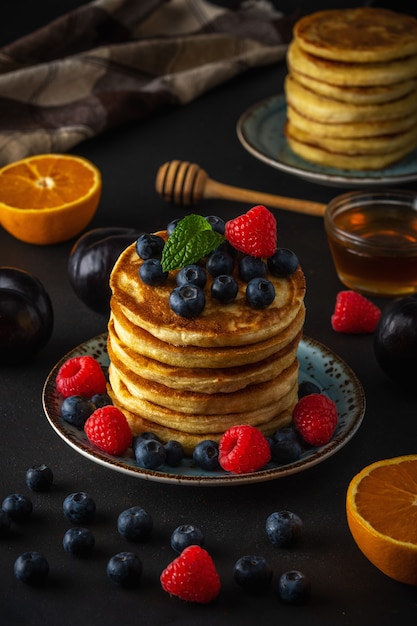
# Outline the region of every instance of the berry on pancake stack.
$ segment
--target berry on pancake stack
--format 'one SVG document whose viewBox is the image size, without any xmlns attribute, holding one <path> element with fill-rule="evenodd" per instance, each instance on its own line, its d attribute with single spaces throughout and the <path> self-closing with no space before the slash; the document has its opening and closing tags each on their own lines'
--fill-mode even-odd
<svg viewBox="0 0 417 626">
<path fill-rule="evenodd" d="M 201 441 L 208 439 L 218 441 L 226 430 L 234 425 L 247 424 L 257 427 L 266 435 L 291 422 L 293 408 L 298 398 L 298 368 L 297 351 L 304 324 L 305 279 L 295 254 L 276 245 L 276 224 L 274 216 L 262 205 L 225 224 L 222 220 L 192 214 L 157 233 L 144 235 L 122 253 L 112 271 L 110 282 L 112 291 L 110 320 L 108 325 L 109 395 L 126 416 L 133 436 L 149 430 L 163 441 L 176 440 L 189 452 Z"/>
<path fill-rule="evenodd" d="M 287 56 L 288 73 L 284 88 L 287 106 L 286 138 L 293 152 L 310 162 L 348 170 L 373 170 L 382 169 L 397 162 L 414 150 L 417 145 L 417 20 L 411 16 L 380 8 L 362 7 L 354 9 L 337 9 L 317 12 L 306 16 L 296 23 Z"/>
</svg>

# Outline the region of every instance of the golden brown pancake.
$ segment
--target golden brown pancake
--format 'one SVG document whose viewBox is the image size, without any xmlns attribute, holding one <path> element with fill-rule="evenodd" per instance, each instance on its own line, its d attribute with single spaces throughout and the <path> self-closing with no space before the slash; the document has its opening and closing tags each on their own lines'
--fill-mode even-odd
<svg viewBox="0 0 417 626">
<path fill-rule="evenodd" d="M 333 60 L 345 62 L 367 63 L 388 61 L 398 59 L 417 54 L 417 21 L 414 17 L 397 13 L 388 9 L 368 7 L 362 7 L 354 9 L 338 9 L 321 11 L 308 15 L 297 22 L 294 29 L 294 37 L 298 40 L 301 47 L 309 53 L 321 57 Z"/>
</svg>

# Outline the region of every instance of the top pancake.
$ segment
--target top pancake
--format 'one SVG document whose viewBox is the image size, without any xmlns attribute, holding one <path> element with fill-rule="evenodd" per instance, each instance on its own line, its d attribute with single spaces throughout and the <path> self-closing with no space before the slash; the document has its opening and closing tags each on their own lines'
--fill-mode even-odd
<svg viewBox="0 0 417 626">
<path fill-rule="evenodd" d="M 252 308 L 246 301 L 245 292 L 246 284 L 239 279 L 239 292 L 235 300 L 228 304 L 222 304 L 211 299 L 209 294 L 211 279 L 208 274 L 206 304 L 203 314 L 191 319 L 176 315 L 169 307 L 169 294 L 176 285 L 175 272 L 171 272 L 165 285 L 158 287 L 145 285 L 138 276 L 138 270 L 143 261 L 137 256 L 135 244 L 131 244 L 120 256 L 113 269 L 110 280 L 113 301 L 121 307 L 132 323 L 164 342 L 180 346 L 192 345 L 201 347 L 236 346 L 259 343 L 275 336 L 295 319 L 302 308 L 305 292 L 305 279 L 301 267 L 289 278 L 279 278 L 268 274 L 268 278 L 274 284 L 276 295 L 274 302 L 268 308 L 260 310 Z M 166 237 L 165 231 L 156 234 Z"/>
<path fill-rule="evenodd" d="M 306 16 L 298 21 L 294 28 L 294 36 L 303 50 L 316 56 L 336 61 L 364 63 L 389 61 L 417 54 L 417 21 L 414 17 L 375 7 L 362 7 L 354 9 L 340 9 L 320 11 Z"/>
</svg>

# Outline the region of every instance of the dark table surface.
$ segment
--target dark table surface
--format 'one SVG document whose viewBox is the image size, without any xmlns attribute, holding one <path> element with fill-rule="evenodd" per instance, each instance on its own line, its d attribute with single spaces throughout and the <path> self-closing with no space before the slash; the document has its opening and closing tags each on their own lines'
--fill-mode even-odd
<svg viewBox="0 0 417 626">
<path fill-rule="evenodd" d="M 345 496 L 349 480 L 364 466 L 379 459 L 416 452 L 417 428 L 415 390 L 401 390 L 384 375 L 375 361 L 371 336 L 351 336 L 335 333 L 329 324 L 337 292 L 344 288 L 337 279 L 326 242 L 322 219 L 276 210 L 280 244 L 297 252 L 307 279 L 305 334 L 325 344 L 349 364 L 363 385 L 367 403 L 364 421 L 355 436 L 335 455 L 306 471 L 263 483 L 222 487 L 194 487 L 148 481 L 110 470 L 78 454 L 57 436 L 44 415 L 41 398 L 44 381 L 54 364 L 72 348 L 106 330 L 106 319 L 88 309 L 75 295 L 68 282 L 66 266 L 72 242 L 41 247 L 24 244 L 0 230 L 0 263 L 31 271 L 46 285 L 56 314 L 52 339 L 31 363 L 0 370 L 0 498 L 17 491 L 30 496 L 34 506 L 33 520 L 19 529 L 10 540 L 0 542 L 0 623 L 5 625 L 42 624 L 159 624 L 287 624 L 332 625 L 415 624 L 417 612 L 416 590 L 389 579 L 368 562 L 356 546 L 348 530 L 345 513 Z M 236 120 L 249 106 L 281 90 L 285 63 L 248 72 L 182 108 L 169 110 L 78 145 L 72 152 L 90 158 L 103 172 L 103 197 L 91 226 L 132 226 L 145 230 L 157 230 L 182 211 L 165 203 L 154 191 L 155 174 L 162 163 L 172 159 L 189 160 L 203 166 L 214 180 L 257 190 L 326 202 L 346 189 L 307 182 L 261 163 L 243 149 L 236 136 Z M 194 523 L 205 530 L 206 546 L 217 564 L 223 587 L 217 600 L 210 606 L 191 605 L 170 597 L 160 588 L 159 575 L 174 555 L 169 545 L 170 533 L 181 523 Z M 261 598 L 244 595 L 231 578 L 235 561 L 244 554 L 261 554 L 268 558 L 274 570 L 274 584 L 282 570 L 302 569 L 312 580 L 311 604 L 299 608 L 282 605 L 273 589 Z M 117 514 L 134 504 L 144 507 L 154 518 L 154 532 L 149 542 L 133 547 L 143 560 L 144 572 L 142 586 L 133 592 L 118 588 L 106 578 L 106 562 L 115 552 L 133 548 L 116 533 Z M 90 493 L 97 503 L 97 518 L 92 527 L 97 541 L 93 557 L 83 560 L 72 559 L 62 549 L 62 536 L 69 526 L 62 513 L 62 502 L 67 494 L 81 489 Z M 1 39 L 4 43 L 74 6 L 76 1 L 9 4 L 12 16 L 1 24 Z M 304 521 L 304 536 L 292 550 L 277 550 L 270 545 L 263 530 L 268 514 L 279 509 L 294 510 Z M 47 556 L 51 569 L 49 585 L 41 589 L 29 588 L 15 579 L 12 568 L 16 557 L 25 550 L 40 550 Z M 52 467 L 56 479 L 50 494 L 30 494 L 25 484 L 26 468 L 39 462 Z M 248 205 L 211 199 L 200 206 L 202 214 L 217 213 L 228 219 L 248 210 Z M 327 4 L 315 3 L 314 10 Z M 374 299 L 382 307 L 387 302 Z"/>
</svg>

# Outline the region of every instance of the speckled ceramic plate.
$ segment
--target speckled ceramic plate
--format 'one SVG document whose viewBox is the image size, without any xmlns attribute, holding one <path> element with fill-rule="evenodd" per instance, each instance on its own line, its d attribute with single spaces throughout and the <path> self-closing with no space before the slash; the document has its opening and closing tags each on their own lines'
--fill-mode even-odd
<svg viewBox="0 0 417 626">
<path fill-rule="evenodd" d="M 339 187 L 355 187 L 399 184 L 417 180 L 417 149 L 398 163 L 386 169 L 373 171 L 350 171 L 324 167 L 310 163 L 294 154 L 287 144 L 284 134 L 284 128 L 286 117 L 286 106 L 284 94 L 279 94 L 264 100 L 254 105 L 241 116 L 237 124 L 237 135 L 244 148 L 258 159 L 284 172 L 295 175 L 309 181 Z"/>
<path fill-rule="evenodd" d="M 222 471 L 208 472 L 195 467 L 190 459 L 184 460 L 179 468 L 164 467 L 153 471 L 143 469 L 137 466 L 130 450 L 124 457 L 115 457 L 102 452 L 89 443 L 84 433 L 63 420 L 60 413 L 62 399 L 56 388 L 55 381 L 59 367 L 69 358 L 81 355 L 90 355 L 97 359 L 105 371 L 109 363 L 106 347 L 107 334 L 102 334 L 76 347 L 62 358 L 51 371 L 44 385 L 42 400 L 46 415 L 52 427 L 61 438 L 76 451 L 91 460 L 111 469 L 133 476 L 149 480 L 187 485 L 208 486 L 224 486 L 267 481 L 305 470 L 323 461 L 335 453 L 349 441 L 360 426 L 365 410 L 365 396 L 361 385 L 356 376 L 345 362 L 323 345 L 309 338 L 304 338 L 300 344 L 298 354 L 300 366 L 300 381 L 307 380 L 315 383 L 319 388 L 336 402 L 339 416 L 339 422 L 333 439 L 327 444 L 319 448 L 305 450 L 298 461 L 287 465 L 275 465 L 271 463 L 262 470 L 251 474 L 235 475 Z"/>
</svg>

